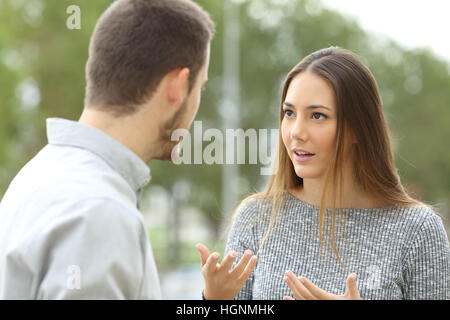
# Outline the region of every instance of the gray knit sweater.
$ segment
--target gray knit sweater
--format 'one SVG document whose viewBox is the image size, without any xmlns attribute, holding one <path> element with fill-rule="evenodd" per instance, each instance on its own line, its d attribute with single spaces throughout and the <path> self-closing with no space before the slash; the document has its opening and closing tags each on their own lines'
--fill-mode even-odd
<svg viewBox="0 0 450 320">
<path fill-rule="evenodd" d="M 427 208 L 417 206 L 409 208 L 394 206 L 380 208 L 350 209 L 344 210 L 342 224 L 338 223 L 338 217 L 336 213 L 336 240 L 338 252 L 347 270 L 342 267 L 331 247 L 331 214 L 326 215 L 324 228 L 323 257 L 320 256 L 318 217 L 318 208 L 302 201 L 285 192 L 286 200 L 281 210 L 281 217 L 258 254 L 258 262 L 253 272 L 236 299 L 281 299 L 286 295 L 294 296 L 283 279 L 286 270 L 291 270 L 298 276 L 304 276 L 326 291 L 335 294 L 344 294 L 346 290 L 346 278 L 351 271 L 357 273 L 357 285 L 362 299 L 450 299 L 450 249 L 448 239 L 441 218 Z M 267 228 L 270 214 L 270 204 L 267 200 L 251 199 L 241 205 L 229 233 L 225 253 L 234 250 L 241 256 L 247 248 L 256 253 Z"/>
</svg>

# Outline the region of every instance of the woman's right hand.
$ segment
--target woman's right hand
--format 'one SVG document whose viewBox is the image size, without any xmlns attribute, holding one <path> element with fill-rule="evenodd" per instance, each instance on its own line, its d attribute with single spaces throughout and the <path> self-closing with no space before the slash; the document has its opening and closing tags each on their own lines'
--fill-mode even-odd
<svg viewBox="0 0 450 320">
<path fill-rule="evenodd" d="M 205 280 L 205 286 L 203 294 L 206 300 L 232 300 L 240 291 L 256 265 L 257 260 L 257 256 L 252 254 L 251 250 L 246 250 L 242 258 L 235 266 L 232 270 L 230 270 L 234 261 L 237 257 L 237 253 L 233 251 L 229 252 L 219 265 L 218 262 L 220 255 L 216 252 L 210 254 L 208 248 L 200 243 L 195 246 L 200 253 L 201 259 L 202 274 Z"/>
</svg>

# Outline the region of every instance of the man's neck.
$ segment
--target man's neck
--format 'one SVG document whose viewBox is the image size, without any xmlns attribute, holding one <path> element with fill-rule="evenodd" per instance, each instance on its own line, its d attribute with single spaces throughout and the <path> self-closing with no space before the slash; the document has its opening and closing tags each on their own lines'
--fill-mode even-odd
<svg viewBox="0 0 450 320">
<path fill-rule="evenodd" d="M 140 122 L 136 115 L 126 116 L 121 116 L 120 118 L 116 118 L 106 112 L 97 110 L 93 108 L 85 108 L 79 120 L 79 122 L 96 128 L 102 131 L 124 145 L 141 158 L 147 164 L 152 158 L 148 149 L 148 141 L 144 140 L 150 136 L 141 127 Z M 145 130 L 149 130 L 148 126 Z"/>
</svg>

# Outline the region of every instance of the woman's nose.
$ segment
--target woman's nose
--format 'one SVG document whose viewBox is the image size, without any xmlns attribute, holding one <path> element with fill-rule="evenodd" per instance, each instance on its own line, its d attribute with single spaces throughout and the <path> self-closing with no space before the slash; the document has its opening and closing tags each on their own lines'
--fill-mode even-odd
<svg viewBox="0 0 450 320">
<path fill-rule="evenodd" d="M 290 136 L 292 140 L 306 140 L 307 136 L 307 132 L 305 124 L 299 119 L 295 122 L 295 123 L 291 129 Z"/>
</svg>

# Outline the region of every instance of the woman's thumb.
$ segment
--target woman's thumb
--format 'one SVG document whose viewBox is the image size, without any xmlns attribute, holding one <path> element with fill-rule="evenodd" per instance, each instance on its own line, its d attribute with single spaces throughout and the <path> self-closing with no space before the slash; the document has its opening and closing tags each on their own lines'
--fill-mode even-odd
<svg viewBox="0 0 450 320">
<path fill-rule="evenodd" d="M 361 299 L 360 296 L 357 286 L 356 275 L 356 273 L 351 273 L 347 278 L 346 282 L 347 290 L 347 295 L 349 295 L 349 298 L 353 300 L 357 300 Z"/>
</svg>

